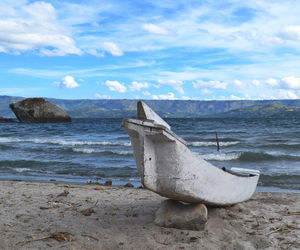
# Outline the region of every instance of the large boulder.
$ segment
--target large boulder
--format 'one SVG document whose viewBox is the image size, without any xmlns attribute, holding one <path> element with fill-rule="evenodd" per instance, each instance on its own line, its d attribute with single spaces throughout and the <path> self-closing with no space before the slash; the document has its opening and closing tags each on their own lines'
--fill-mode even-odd
<svg viewBox="0 0 300 250">
<path fill-rule="evenodd" d="M 203 204 L 185 204 L 178 201 L 168 199 L 168 200 L 163 201 L 159 209 L 157 210 L 154 223 L 159 226 L 173 228 L 192 230 L 204 230 L 207 219 L 208 212 L 206 206 Z"/>
<path fill-rule="evenodd" d="M 10 107 L 20 122 L 31 123 L 36 123 L 57 122 L 72 122 L 71 117 L 63 110 L 54 104 L 51 103 L 42 98 L 28 98 L 13 104 L 10 104 Z"/>
</svg>

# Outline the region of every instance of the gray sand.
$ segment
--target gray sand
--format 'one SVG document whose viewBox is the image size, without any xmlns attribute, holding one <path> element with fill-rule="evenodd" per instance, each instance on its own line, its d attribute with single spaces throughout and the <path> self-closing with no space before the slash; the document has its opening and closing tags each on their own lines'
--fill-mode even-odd
<svg viewBox="0 0 300 250">
<path fill-rule="evenodd" d="M 105 187 L 101 185 L 44 183 L 0 181 L 1 194 L 0 199 L 0 249 L 300 249 L 300 194 L 264 193 L 256 193 L 249 201 L 226 208 L 208 208 L 208 222 L 204 231 L 192 231 L 157 227 L 153 222 L 156 211 L 164 198 L 144 189 L 116 187 Z"/>
</svg>

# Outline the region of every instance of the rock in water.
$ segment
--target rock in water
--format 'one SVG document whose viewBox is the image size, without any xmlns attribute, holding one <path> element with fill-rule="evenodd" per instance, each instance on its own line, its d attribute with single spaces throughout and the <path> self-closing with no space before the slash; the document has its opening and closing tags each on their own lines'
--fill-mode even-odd
<svg viewBox="0 0 300 250">
<path fill-rule="evenodd" d="M 14 104 L 10 104 L 10 107 L 20 122 L 31 123 L 36 123 L 57 122 L 72 122 L 71 117 L 63 110 L 54 104 L 51 103 L 42 98 L 28 98 Z"/>
<path fill-rule="evenodd" d="M 3 123 L 14 122 L 14 120 L 7 118 L 3 118 L 1 115 L 0 117 L 0 123 Z"/>
<path fill-rule="evenodd" d="M 159 226 L 166 227 L 182 229 L 193 230 L 204 230 L 207 219 L 207 207 L 203 204 L 184 204 L 178 201 L 168 199 L 162 202 L 160 207 L 156 213 L 154 223 Z"/>
</svg>

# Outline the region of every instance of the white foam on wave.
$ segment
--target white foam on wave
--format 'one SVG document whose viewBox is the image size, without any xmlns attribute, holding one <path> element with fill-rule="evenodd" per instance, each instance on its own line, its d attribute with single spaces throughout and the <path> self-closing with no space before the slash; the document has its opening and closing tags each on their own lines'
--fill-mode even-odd
<svg viewBox="0 0 300 250">
<path fill-rule="evenodd" d="M 19 142 L 22 140 L 17 138 L 4 137 L 0 137 L 0 143 L 6 143 L 15 142 Z"/>
<path fill-rule="evenodd" d="M 32 170 L 28 168 L 14 168 L 15 171 L 19 173 L 30 171 Z"/>
<path fill-rule="evenodd" d="M 202 141 L 199 141 L 195 142 L 191 142 L 187 144 L 194 147 L 204 147 L 215 146 L 218 144 L 215 142 Z M 238 141 L 231 141 L 229 142 L 221 142 L 219 143 L 222 148 L 222 146 L 224 147 L 238 144 L 240 142 Z"/>
<path fill-rule="evenodd" d="M 83 153 L 87 154 L 100 153 L 110 153 L 120 155 L 132 155 L 132 152 L 128 151 L 123 151 L 107 150 L 94 149 L 88 148 L 73 148 L 72 150 L 75 152 Z"/>
<path fill-rule="evenodd" d="M 35 143 L 46 143 L 55 144 L 73 146 L 90 145 L 94 145 L 111 146 L 131 146 L 131 143 L 125 142 L 121 142 L 103 141 L 70 141 L 58 139 L 45 140 L 41 139 L 33 139 L 35 140 L 31 140 Z"/>
<path fill-rule="evenodd" d="M 210 153 L 212 154 L 205 154 L 200 156 L 206 160 L 225 161 L 235 160 L 238 159 L 241 155 L 241 153 L 214 153 L 216 154 Z"/>
<path fill-rule="evenodd" d="M 41 139 L 37 138 L 33 139 L 25 139 L 6 137 L 0 137 L 0 142 L 6 143 L 15 142 L 30 142 L 38 144 L 54 144 L 70 146 L 92 145 L 111 146 L 131 146 L 131 142 L 123 142 L 103 141 L 71 141 L 59 139 Z"/>
</svg>

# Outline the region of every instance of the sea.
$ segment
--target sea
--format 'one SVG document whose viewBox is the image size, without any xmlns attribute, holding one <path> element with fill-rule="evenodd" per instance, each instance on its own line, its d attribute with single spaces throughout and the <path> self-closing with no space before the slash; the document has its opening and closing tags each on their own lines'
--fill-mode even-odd
<svg viewBox="0 0 300 250">
<path fill-rule="evenodd" d="M 129 137 L 121 126 L 122 119 L 73 119 L 73 123 L 43 123 L 39 124 L 13 123 L 0 123 L 0 180 L 23 180 L 30 181 L 78 183 L 96 182 L 103 183 L 108 180 L 112 180 L 113 185 L 122 185 L 129 182 L 137 187 L 141 185 L 139 176 L 136 166 Z M 189 148 L 203 158 L 219 168 L 225 167 L 229 169 L 235 167 L 260 170 L 261 174 L 258 185 L 257 191 L 300 193 L 300 119 L 256 119 L 214 118 L 170 118 L 165 120 L 171 125 L 173 131 L 187 142 Z M 216 131 L 218 135 L 220 150 L 217 152 Z"/>
</svg>

